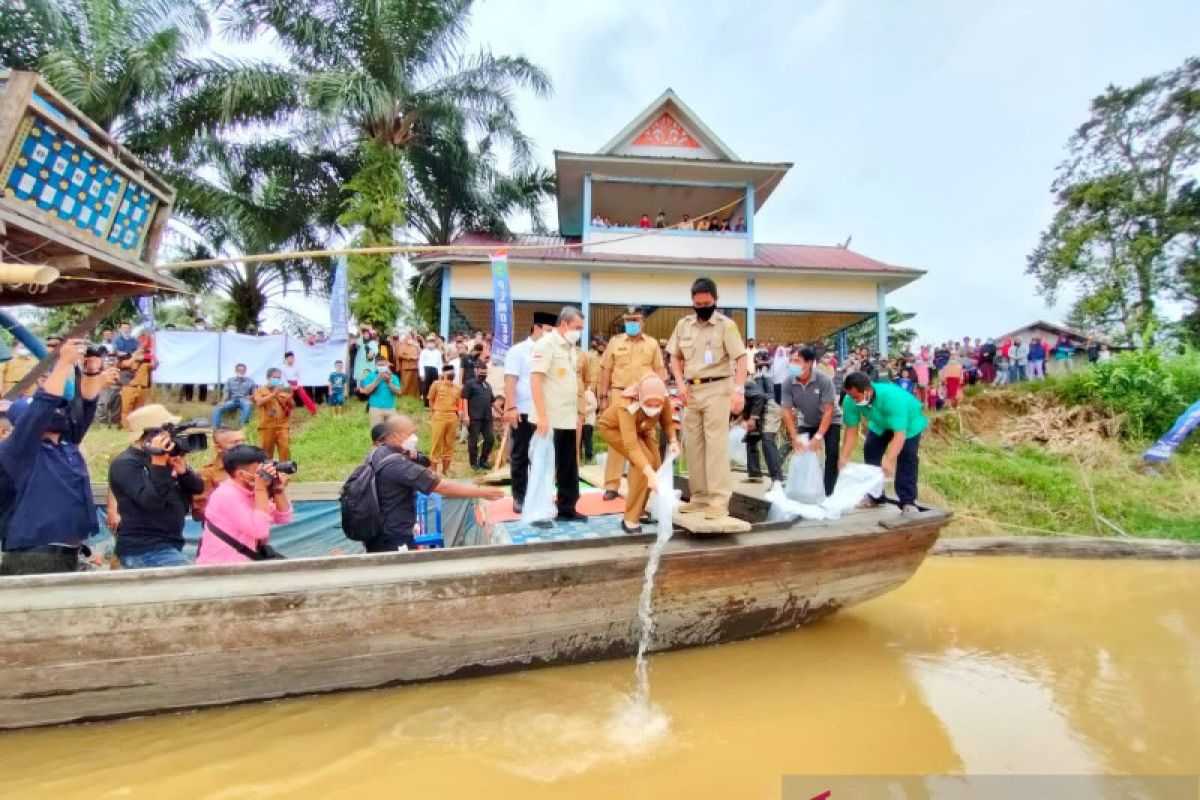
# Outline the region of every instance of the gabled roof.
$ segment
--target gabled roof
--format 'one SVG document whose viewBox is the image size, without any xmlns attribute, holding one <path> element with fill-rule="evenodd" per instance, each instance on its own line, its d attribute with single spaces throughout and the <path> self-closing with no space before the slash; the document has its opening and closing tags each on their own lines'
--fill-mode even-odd
<svg viewBox="0 0 1200 800">
<path fill-rule="evenodd" d="M 598 155 L 615 155 L 617 150 L 634 139 L 657 120 L 665 113 L 671 115 L 685 130 L 699 135 L 720 160 L 735 161 L 739 160 L 735 153 L 710 129 L 700 119 L 675 93 L 672 89 L 668 88 L 600 149 Z"/>
</svg>

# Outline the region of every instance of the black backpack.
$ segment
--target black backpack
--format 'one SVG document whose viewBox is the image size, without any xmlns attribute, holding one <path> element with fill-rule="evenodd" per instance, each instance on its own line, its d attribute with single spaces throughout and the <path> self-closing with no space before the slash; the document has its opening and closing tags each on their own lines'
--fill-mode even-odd
<svg viewBox="0 0 1200 800">
<path fill-rule="evenodd" d="M 383 534 L 383 522 L 376 484 L 377 475 L 382 466 L 393 458 L 402 458 L 400 454 L 392 452 L 381 458 L 377 457 L 380 451 L 376 450 L 353 471 L 342 487 L 339 496 L 342 529 L 346 537 L 352 540 L 366 542 Z"/>
</svg>

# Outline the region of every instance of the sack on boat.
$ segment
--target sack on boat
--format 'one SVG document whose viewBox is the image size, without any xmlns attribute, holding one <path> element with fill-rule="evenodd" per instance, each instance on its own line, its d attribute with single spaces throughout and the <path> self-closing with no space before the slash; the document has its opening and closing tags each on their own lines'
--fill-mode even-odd
<svg viewBox="0 0 1200 800">
<path fill-rule="evenodd" d="M 351 474 L 341 488 L 339 497 L 342 531 L 351 540 L 365 542 L 376 538 L 383 534 L 383 523 L 376 485 L 377 474 L 384 463 L 403 456 L 381 447 L 371 453 Z"/>
<path fill-rule="evenodd" d="M 788 498 L 799 503 L 816 505 L 822 503 L 825 499 L 823 468 L 817 453 L 812 450 L 794 452 L 790 459 L 785 493 Z"/>
<path fill-rule="evenodd" d="M 731 463 L 735 466 L 745 469 L 747 464 L 747 452 L 745 442 L 746 430 L 740 425 L 735 425 L 730 429 L 728 441 L 728 453 Z"/>
<path fill-rule="evenodd" d="M 554 499 L 555 491 L 555 458 L 552 437 L 548 435 L 542 436 L 534 435 L 530 443 L 530 465 L 528 486 L 520 520 L 525 524 L 552 519 L 557 515 Z"/>
<path fill-rule="evenodd" d="M 789 498 L 783 486 L 776 486 L 765 493 L 764 498 L 770 505 L 767 518 L 767 522 L 793 522 L 799 519 L 822 520 L 828 518 L 828 514 L 821 505 L 801 503 Z"/>
<path fill-rule="evenodd" d="M 879 497 L 883 495 L 884 481 L 884 473 L 880 467 L 861 463 L 848 463 L 840 473 L 833 492 L 821 505 L 834 520 L 852 509 L 866 496 Z"/>
</svg>

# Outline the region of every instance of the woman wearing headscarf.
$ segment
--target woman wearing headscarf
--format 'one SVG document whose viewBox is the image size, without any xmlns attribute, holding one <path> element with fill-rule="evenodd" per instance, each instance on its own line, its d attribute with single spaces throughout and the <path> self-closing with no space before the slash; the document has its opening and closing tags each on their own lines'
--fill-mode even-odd
<svg viewBox="0 0 1200 800">
<path fill-rule="evenodd" d="M 778 404 L 782 402 L 782 390 L 790 375 L 790 359 L 787 350 L 781 346 L 777 346 L 774 352 L 771 367 L 771 376 L 774 386 L 774 400 Z"/>
<path fill-rule="evenodd" d="M 640 522 L 651 491 L 657 488 L 657 471 L 662 463 L 654 434 L 655 429 L 660 428 L 673 454 L 678 455 L 679 447 L 671 411 L 667 406 L 667 389 L 663 380 L 653 373 L 647 373 L 641 380 L 622 392 L 622 403 L 612 403 L 598 420 L 597 428 L 610 450 L 623 456 L 631 465 L 628 474 L 628 491 L 625 500 L 625 512 L 621 525 L 623 532 L 632 534 L 641 532 Z"/>
</svg>

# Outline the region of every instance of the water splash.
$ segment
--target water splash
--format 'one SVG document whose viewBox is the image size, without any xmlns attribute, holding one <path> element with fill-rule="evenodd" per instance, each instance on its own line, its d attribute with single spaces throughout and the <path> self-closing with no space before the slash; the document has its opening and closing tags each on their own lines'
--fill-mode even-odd
<svg viewBox="0 0 1200 800">
<path fill-rule="evenodd" d="M 676 503 L 676 497 L 673 487 L 673 472 L 674 456 L 669 454 L 658 472 L 659 490 L 655 493 L 653 509 L 657 525 L 657 534 L 646 565 L 638 609 L 640 633 L 635 666 L 636 688 L 634 702 L 645 710 L 649 711 L 649 675 L 646 655 L 652 640 L 654 625 L 652 600 L 655 577 L 664 551 L 673 531 L 673 514 Z"/>
</svg>

